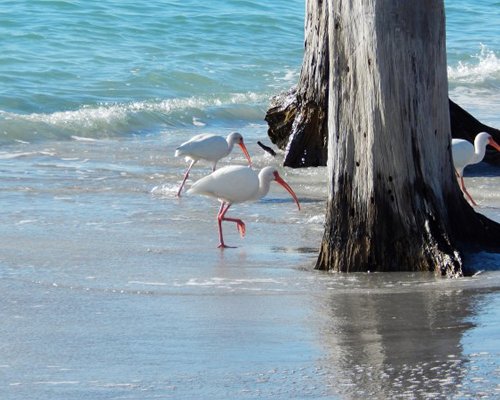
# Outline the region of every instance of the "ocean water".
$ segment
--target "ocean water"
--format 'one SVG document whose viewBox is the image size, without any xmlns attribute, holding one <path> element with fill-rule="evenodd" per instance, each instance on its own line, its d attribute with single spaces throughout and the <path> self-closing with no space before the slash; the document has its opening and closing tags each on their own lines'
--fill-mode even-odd
<svg viewBox="0 0 500 400">
<path fill-rule="evenodd" d="M 242 240 L 232 225 L 225 226 L 225 240 L 238 248 L 219 251 L 215 219 L 218 203 L 202 197 L 174 197 L 187 163 L 173 156 L 176 147 L 190 136 L 207 131 L 225 135 L 236 130 L 243 134 L 256 168 L 281 163 L 258 148 L 258 139 L 269 144 L 263 119 L 271 96 L 297 83 L 303 51 L 304 2 L 300 1 L 185 1 L 3 0 L 0 5 L 0 202 L 3 208 L 0 223 L 0 399 L 81 399 L 360 398 L 494 398 L 500 395 L 500 356 L 496 339 L 500 330 L 498 257 L 488 254 L 470 255 L 468 260 L 484 272 L 462 280 L 442 280 L 426 274 L 375 274 L 333 275 L 312 271 L 323 230 L 325 202 L 325 168 L 280 171 L 302 201 L 300 213 L 289 196 L 277 186 L 260 202 L 235 206 L 230 211 L 247 223 L 247 236 Z M 500 2 L 492 0 L 450 0 L 446 1 L 449 96 L 485 123 L 500 128 Z M 466 181 L 481 213 L 500 222 L 499 169 L 485 165 L 470 171 Z M 246 163 L 242 153 L 237 149 L 219 164 Z M 193 181 L 209 173 L 210 165 L 199 163 L 191 173 Z"/>
</svg>

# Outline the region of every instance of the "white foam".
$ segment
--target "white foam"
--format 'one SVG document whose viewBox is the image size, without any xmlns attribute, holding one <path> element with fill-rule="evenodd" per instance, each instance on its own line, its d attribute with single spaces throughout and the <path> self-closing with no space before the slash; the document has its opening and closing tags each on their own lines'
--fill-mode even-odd
<svg viewBox="0 0 500 400">
<path fill-rule="evenodd" d="M 16 225 L 21 225 L 35 223 L 39 220 L 36 219 L 28 219 L 24 220 L 21 220 L 16 223 Z"/>
<path fill-rule="evenodd" d="M 87 137 L 84 137 L 73 135 L 72 134 L 71 138 L 76 141 L 87 142 L 93 142 L 97 141 L 96 139 Z"/>
<path fill-rule="evenodd" d="M 172 195 L 177 193 L 178 189 L 178 187 L 173 185 L 167 184 L 163 184 L 161 185 L 155 186 L 151 189 L 150 193 L 155 196 L 164 197 L 169 197 Z"/>
<path fill-rule="evenodd" d="M 323 215 L 317 215 L 312 217 L 311 217 L 305 222 L 308 224 L 321 224 L 321 225 L 325 223 L 325 216 Z"/>
<path fill-rule="evenodd" d="M 129 281 L 128 284 L 135 285 L 155 286 L 166 286 L 167 284 L 168 283 L 160 282 L 156 282 L 138 281 Z"/>
<path fill-rule="evenodd" d="M 125 118 L 127 109 L 120 105 L 102 105 L 104 106 L 92 107 L 85 106 L 77 110 L 66 111 L 62 111 L 51 113 L 34 113 L 22 116 L 20 115 L 16 115 L 17 118 L 33 122 L 40 122 L 55 126 L 65 126 L 77 124 L 81 127 L 88 127 L 100 122 L 104 122 L 109 123 L 115 120 Z"/>
<path fill-rule="evenodd" d="M 202 279 L 192 278 L 185 282 L 182 283 L 178 282 L 173 286 L 197 286 L 201 287 L 224 286 L 229 287 L 234 286 L 238 286 L 252 284 L 283 284 L 275 279 L 266 278 L 244 279 L 230 279 L 217 277 L 213 277 L 213 278 L 201 280 Z"/>
<path fill-rule="evenodd" d="M 194 127 L 195 126 L 201 127 L 206 126 L 206 123 L 202 122 L 199 118 L 193 117 L 192 119 Z"/>
<path fill-rule="evenodd" d="M 471 62 L 464 62 L 460 61 L 456 67 L 448 66 L 448 76 L 451 81 L 455 81 L 467 83 L 478 83 L 483 82 L 489 78 L 500 75 L 500 59 L 496 56 L 495 52 L 491 50 L 485 45 L 481 44 L 480 51 L 479 53 L 471 57 Z"/>
<path fill-rule="evenodd" d="M 15 153 L 1 153 L 0 155 L 0 159 L 6 160 L 32 156 L 37 154 L 37 152 L 19 152 Z"/>
</svg>

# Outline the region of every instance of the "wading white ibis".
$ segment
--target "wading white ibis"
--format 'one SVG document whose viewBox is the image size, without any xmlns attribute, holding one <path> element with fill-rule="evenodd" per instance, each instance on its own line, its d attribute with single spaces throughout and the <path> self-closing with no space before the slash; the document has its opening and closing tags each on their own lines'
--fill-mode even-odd
<svg viewBox="0 0 500 400">
<path fill-rule="evenodd" d="M 483 132 L 475 136 L 474 145 L 467 140 L 459 139 L 452 139 L 452 149 L 453 161 L 457 177 L 460 181 L 460 185 L 462 190 L 467 196 L 473 205 L 477 205 L 468 192 L 464 184 L 463 173 L 464 168 L 468 165 L 479 163 L 483 160 L 486 150 L 486 146 L 489 144 L 499 151 L 500 151 L 500 145 L 494 141 L 490 134 Z"/>
<path fill-rule="evenodd" d="M 241 236 L 244 237 L 246 230 L 244 222 L 241 219 L 231 218 L 225 216 L 232 204 L 255 200 L 257 200 L 265 196 L 269 192 L 271 181 L 275 181 L 287 190 L 295 201 L 300 211 L 300 204 L 294 192 L 291 188 L 280 176 L 276 168 L 272 167 L 266 167 L 261 170 L 258 175 L 255 171 L 248 167 L 242 166 L 226 166 L 195 182 L 187 192 L 189 194 L 199 194 L 211 197 L 216 198 L 221 202 L 221 206 L 217 215 L 219 238 L 219 248 L 225 248 L 229 247 L 224 242 L 222 230 L 222 221 L 229 221 L 237 224 L 237 228 Z"/>
<path fill-rule="evenodd" d="M 238 132 L 234 132 L 225 137 L 209 134 L 200 134 L 181 144 L 175 151 L 175 157 L 184 156 L 190 161 L 190 165 L 186 171 L 182 182 L 178 190 L 177 195 L 179 197 L 186 181 L 188 179 L 190 170 L 198 160 L 206 160 L 213 163 L 212 171 L 215 171 L 217 162 L 222 158 L 226 157 L 232 150 L 235 144 L 240 146 L 250 165 L 251 165 L 251 159 L 244 143 L 242 135 Z"/>
</svg>

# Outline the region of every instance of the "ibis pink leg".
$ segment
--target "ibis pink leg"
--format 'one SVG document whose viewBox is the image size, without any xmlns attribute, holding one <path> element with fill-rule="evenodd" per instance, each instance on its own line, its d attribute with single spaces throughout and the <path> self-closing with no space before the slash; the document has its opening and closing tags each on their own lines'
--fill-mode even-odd
<svg viewBox="0 0 500 400">
<path fill-rule="evenodd" d="M 187 180 L 189 176 L 189 172 L 196 162 L 196 160 L 192 160 L 188 168 L 185 173 L 183 180 L 179 188 L 177 193 L 177 197 L 179 197 L 181 196 L 181 192 L 185 183 Z"/>
<path fill-rule="evenodd" d="M 465 186 L 464 180 L 462 176 L 460 176 L 461 187 L 463 192 L 465 193 L 471 202 L 474 206 L 477 206 L 477 204 L 473 199 L 467 190 Z"/>
<path fill-rule="evenodd" d="M 227 212 L 231 205 L 231 203 L 222 202 L 222 203 L 217 216 L 218 222 L 219 235 L 219 239 L 220 243 L 219 242 L 218 248 L 229 248 L 230 246 L 225 245 L 223 238 L 222 227 L 222 221 L 228 221 L 237 223 L 237 228 L 241 236 L 244 237 L 246 230 L 244 222 L 240 219 L 230 218 L 225 217 L 226 212 Z"/>
</svg>

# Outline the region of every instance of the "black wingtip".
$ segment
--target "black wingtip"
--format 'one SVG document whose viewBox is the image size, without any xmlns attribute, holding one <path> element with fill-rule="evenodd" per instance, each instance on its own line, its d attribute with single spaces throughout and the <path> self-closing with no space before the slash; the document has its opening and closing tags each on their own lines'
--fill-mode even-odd
<svg viewBox="0 0 500 400">
<path fill-rule="evenodd" d="M 274 157 L 276 156 L 276 152 L 271 148 L 265 145 L 259 141 L 257 143 L 262 149 L 270 154 Z"/>
</svg>

